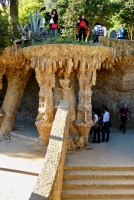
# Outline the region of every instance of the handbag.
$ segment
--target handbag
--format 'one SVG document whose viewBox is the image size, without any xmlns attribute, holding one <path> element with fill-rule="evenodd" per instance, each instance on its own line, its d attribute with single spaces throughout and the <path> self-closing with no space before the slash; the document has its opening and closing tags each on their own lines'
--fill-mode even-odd
<svg viewBox="0 0 134 200">
<path fill-rule="evenodd" d="M 49 24 L 53 24 L 54 22 L 53 18 L 51 18 L 49 22 Z"/>
<path fill-rule="evenodd" d="M 52 30 L 53 29 L 57 29 L 58 28 L 58 24 L 54 23 L 51 25 Z"/>
</svg>

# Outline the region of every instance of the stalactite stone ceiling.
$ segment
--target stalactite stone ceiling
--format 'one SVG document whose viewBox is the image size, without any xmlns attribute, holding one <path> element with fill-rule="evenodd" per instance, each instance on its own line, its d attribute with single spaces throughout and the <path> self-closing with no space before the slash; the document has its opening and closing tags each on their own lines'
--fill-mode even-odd
<svg viewBox="0 0 134 200">
<path fill-rule="evenodd" d="M 68 74 L 72 69 L 72 68 L 76 69 L 80 67 L 80 65 L 85 66 L 89 69 L 96 70 L 101 68 L 101 67 L 106 69 L 108 70 L 112 69 L 115 64 L 121 61 L 122 57 L 127 56 L 127 57 L 131 54 L 127 52 L 126 53 L 127 55 L 124 54 L 122 47 L 118 47 L 94 46 L 75 45 L 69 44 L 49 44 L 47 45 L 43 45 L 31 46 L 24 48 L 15 45 L 5 48 L 0 56 L 0 66 L 2 67 L 0 73 L 5 67 L 5 66 L 9 68 L 10 66 L 14 65 L 18 68 L 26 68 L 26 69 L 40 67 L 43 69 L 41 70 L 47 70 L 48 75 L 49 74 L 54 73 L 59 69 L 65 67 Z"/>
</svg>

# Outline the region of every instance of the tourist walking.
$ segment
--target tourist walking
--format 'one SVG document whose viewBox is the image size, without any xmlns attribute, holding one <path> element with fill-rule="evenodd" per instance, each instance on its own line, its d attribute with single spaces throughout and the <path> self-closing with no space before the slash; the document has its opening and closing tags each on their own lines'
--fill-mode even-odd
<svg viewBox="0 0 134 200">
<path fill-rule="evenodd" d="M 119 130 L 122 131 L 123 129 L 123 134 L 127 133 L 126 132 L 126 128 L 125 125 L 126 127 L 127 117 L 129 120 L 129 111 L 127 107 L 127 104 L 124 104 L 123 107 L 121 107 L 119 111 L 121 122 L 121 126 L 120 124 Z"/>
<path fill-rule="evenodd" d="M 54 36 L 54 38 L 57 34 L 58 26 L 58 15 L 56 10 L 54 8 L 51 12 L 51 14 L 49 20 L 50 30 L 50 34 Z"/>
<path fill-rule="evenodd" d="M 84 42 L 86 39 L 86 37 L 88 33 L 88 27 L 89 23 L 85 18 L 84 14 L 81 14 L 77 23 L 79 36 L 79 41 L 81 41 L 83 39 Z"/>
<path fill-rule="evenodd" d="M 104 107 L 103 120 L 102 136 L 102 142 L 106 142 L 104 141 L 108 142 L 109 140 L 110 128 L 109 130 L 110 122 L 110 112 L 109 114 L 108 109 L 105 105 Z M 105 133 L 106 135 L 106 141 L 105 138 Z"/>
</svg>

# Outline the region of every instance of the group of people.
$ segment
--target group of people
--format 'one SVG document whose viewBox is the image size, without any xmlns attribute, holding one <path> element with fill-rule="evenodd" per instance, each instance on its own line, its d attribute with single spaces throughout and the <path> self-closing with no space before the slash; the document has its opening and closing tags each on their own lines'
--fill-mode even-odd
<svg viewBox="0 0 134 200">
<path fill-rule="evenodd" d="M 108 107 L 104 106 L 103 107 L 103 112 L 101 113 L 100 109 L 95 110 L 93 106 L 92 113 L 93 127 L 91 128 L 91 132 L 95 133 L 94 134 L 92 143 L 96 143 L 96 135 L 98 135 L 98 137 L 97 142 L 100 143 L 101 141 L 104 142 L 108 142 L 109 140 L 110 130 L 111 122 L 110 117 L 110 113 L 108 111 Z M 100 138 L 100 134 L 102 131 L 102 139 Z"/>
<path fill-rule="evenodd" d="M 110 114 L 108 110 L 108 107 L 104 106 L 103 107 L 103 112 L 101 113 L 100 109 L 95 110 L 94 105 L 92 109 L 92 114 L 93 126 L 90 131 L 90 135 L 93 131 L 93 139 L 92 143 L 100 143 L 101 141 L 104 142 L 108 142 L 110 137 L 110 131 L 111 123 Z M 120 116 L 121 122 L 119 129 L 121 132 L 122 130 L 124 135 L 126 132 L 126 123 L 128 118 L 129 120 L 129 111 L 126 104 L 124 104 L 123 107 L 120 108 L 118 112 Z M 102 138 L 100 138 L 100 135 L 102 131 Z M 96 139 L 97 136 L 97 141 Z"/>
<path fill-rule="evenodd" d="M 77 23 L 78 29 L 78 34 L 79 32 L 78 38 L 80 42 L 83 38 L 83 41 L 86 41 L 88 33 L 89 33 L 88 27 L 89 23 L 87 19 L 86 20 L 84 14 L 81 14 L 79 18 Z M 92 42 L 94 42 L 92 43 L 98 42 L 98 37 L 101 36 L 106 36 L 106 27 L 99 23 L 96 23 L 91 33 Z"/>
<path fill-rule="evenodd" d="M 88 33 L 89 33 L 89 31 L 88 27 L 89 23 L 87 19 L 85 19 L 85 15 L 83 14 L 82 13 L 79 17 L 77 24 L 78 30 L 78 37 L 79 41 L 84 40 L 82 41 L 86 41 Z M 49 20 L 50 30 L 51 28 L 50 32 L 51 31 L 50 33 L 54 35 L 55 36 L 56 36 L 58 27 L 58 15 L 56 10 L 54 9 L 53 9 L 50 16 Z M 106 36 L 106 27 L 102 26 L 100 23 L 96 23 L 91 35 L 93 42 L 98 42 L 98 38 L 101 34 L 101 36 Z"/>
<path fill-rule="evenodd" d="M 78 28 L 78 40 L 81 41 L 87 41 L 87 38 L 89 34 L 89 29 L 88 27 L 89 23 L 87 19 L 86 19 L 84 14 L 81 14 L 79 17 L 77 24 L 76 24 Z M 91 32 L 91 35 L 92 43 L 98 43 L 98 40 L 99 36 L 106 36 L 107 31 L 106 27 L 102 24 L 100 23 L 96 23 L 94 27 Z M 56 10 L 54 8 L 51 12 L 49 19 L 50 34 L 54 36 L 58 35 L 57 34 L 58 26 L 58 15 Z M 127 33 L 126 29 L 125 29 L 123 24 L 122 23 L 116 34 L 116 38 L 119 39 L 125 39 L 127 37 Z"/>
</svg>

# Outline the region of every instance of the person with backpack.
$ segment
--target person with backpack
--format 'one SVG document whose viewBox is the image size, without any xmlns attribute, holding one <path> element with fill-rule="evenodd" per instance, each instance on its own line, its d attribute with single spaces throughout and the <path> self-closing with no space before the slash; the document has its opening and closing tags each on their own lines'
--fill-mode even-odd
<svg viewBox="0 0 134 200">
<path fill-rule="evenodd" d="M 126 33 L 126 31 L 123 24 L 121 24 L 121 25 L 117 32 L 117 39 L 125 39 Z"/>
<path fill-rule="evenodd" d="M 58 17 L 57 12 L 54 8 L 51 12 L 51 13 L 49 20 L 50 32 L 51 36 L 52 34 L 55 38 L 57 34 L 58 25 L 57 21 L 58 23 Z"/>
<path fill-rule="evenodd" d="M 92 31 L 91 37 L 92 39 L 92 43 L 98 43 L 98 40 L 99 36 L 104 36 L 104 31 L 103 27 L 100 23 L 96 23 Z"/>
<path fill-rule="evenodd" d="M 88 33 L 88 27 L 89 23 L 85 18 L 84 14 L 81 14 L 77 23 L 79 36 L 79 41 L 81 41 L 83 37 L 83 41 L 87 40 L 86 39 L 86 37 Z"/>
<path fill-rule="evenodd" d="M 97 143 L 95 142 L 100 143 L 100 132 L 102 128 L 103 124 L 103 122 L 100 110 L 98 108 L 95 112 L 93 119 L 94 127 L 93 125 L 94 136 L 93 134 L 93 139 L 92 143 Z M 96 140 L 96 133 L 98 137 L 97 142 Z"/>
</svg>

